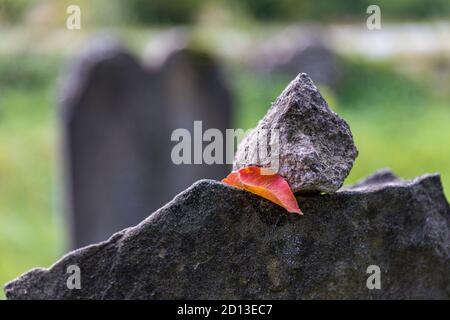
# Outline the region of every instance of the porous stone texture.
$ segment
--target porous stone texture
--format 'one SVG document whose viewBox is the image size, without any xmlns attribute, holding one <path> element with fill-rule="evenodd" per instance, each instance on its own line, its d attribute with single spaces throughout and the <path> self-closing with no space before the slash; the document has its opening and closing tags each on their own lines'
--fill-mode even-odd
<svg viewBox="0 0 450 320">
<path fill-rule="evenodd" d="M 7 284 L 4 289 L 8 299 L 413 299 L 446 299 L 450 297 L 449 239 L 450 207 L 444 196 L 439 175 L 425 175 L 406 182 L 382 170 L 355 188 L 327 195 L 303 196 L 297 198 L 305 216 L 288 213 L 280 207 L 253 194 L 210 180 L 200 180 L 138 225 L 115 234 L 107 241 L 71 252 L 48 269 L 34 269 Z M 381 289 L 368 290 L 366 283 L 369 276 L 366 269 L 371 265 L 378 265 L 381 271 Z M 67 268 L 72 265 L 80 266 L 81 273 L 81 289 L 69 290 L 66 285 L 68 277 Z"/>
<path fill-rule="evenodd" d="M 310 78 L 307 74 L 301 73 L 292 81 L 271 106 L 267 113 L 254 129 L 245 137 L 239 145 L 236 154 L 233 169 L 254 165 L 273 168 L 288 181 L 294 193 L 326 192 L 330 193 L 338 190 L 349 173 L 358 154 L 349 126 L 344 120 L 331 110 Z M 276 138 L 275 131 L 280 135 Z M 279 166 L 276 160 L 278 154 Z M 262 153 L 261 148 L 265 148 Z"/>
</svg>

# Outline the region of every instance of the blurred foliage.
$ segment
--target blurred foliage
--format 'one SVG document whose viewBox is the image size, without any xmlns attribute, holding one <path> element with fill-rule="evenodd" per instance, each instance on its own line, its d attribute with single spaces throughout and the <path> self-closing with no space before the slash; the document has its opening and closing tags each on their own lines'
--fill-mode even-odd
<svg viewBox="0 0 450 320">
<path fill-rule="evenodd" d="M 150 1 L 144 0 L 129 0 L 128 3 L 129 9 L 131 14 L 137 22 L 144 24 L 187 24 L 192 23 L 198 12 L 206 2 L 205 0 L 185 0 L 181 1 L 167 0 L 154 0 Z"/>
<path fill-rule="evenodd" d="M 360 152 L 354 167 L 346 183 L 353 182 L 382 167 L 389 167 L 397 174 L 404 178 L 409 178 L 426 173 L 440 172 L 443 181 L 444 191 L 450 195 L 450 149 L 447 144 L 446 137 L 450 137 L 450 112 L 450 94 L 440 95 L 433 87 L 426 84 L 428 80 L 422 72 L 419 78 L 410 78 L 395 72 L 392 64 L 380 62 L 376 63 L 357 59 L 347 59 L 344 63 L 344 76 L 336 95 L 337 99 L 337 110 L 350 124 L 355 140 Z"/>
<path fill-rule="evenodd" d="M 328 21 L 333 20 L 360 19 L 363 15 L 365 18 L 367 6 L 376 5 L 380 6 L 382 17 L 390 19 L 403 19 L 407 20 L 433 18 L 444 18 L 450 16 L 450 1 L 446 0 L 429 1 L 417 0 L 402 0 L 396 1 L 380 0 L 376 1 L 370 0 L 352 0 L 344 1 L 322 0 L 309 1 L 287 0 L 229 0 L 234 4 L 236 8 L 242 7 L 249 15 L 257 19 L 262 20 L 290 21 L 301 20 Z"/>
<path fill-rule="evenodd" d="M 199 0 L 126 0 L 94 0 L 0 0 L 0 21 L 13 22 L 20 22 L 28 10 L 38 5 L 48 5 L 59 8 L 55 12 L 63 13 L 57 19 L 65 18 L 65 8 L 72 3 L 80 6 L 88 24 L 100 25 L 107 24 L 138 24 L 147 25 L 188 24 L 193 23 L 206 6 L 214 5 L 228 11 L 233 15 L 244 15 L 257 21 L 294 22 L 313 20 L 318 21 L 335 21 L 339 22 L 365 19 L 367 15 L 366 10 L 368 6 L 374 4 L 380 6 L 383 19 L 393 20 L 444 19 L 450 17 L 450 0 L 399 0 L 395 1 L 381 0 L 376 1 L 368 0 L 350 0 L 346 1 L 320 0 L 311 1 L 303 0 L 217 0 L 213 1 Z"/>
<path fill-rule="evenodd" d="M 10 87 L 19 88 L 41 88 L 51 84 L 58 69 L 60 64 L 58 58 L 49 59 L 46 55 L 33 54 L 29 53 L 21 53 L 12 58 L 8 55 L 4 56 L 0 56 L 0 88 Z"/>
<path fill-rule="evenodd" d="M 22 17 L 29 8 L 36 3 L 36 0 L 0 0 L 0 21 L 5 21 L 9 23 L 19 22 Z"/>
<path fill-rule="evenodd" d="M 366 109 L 368 105 L 373 106 L 378 106 L 386 108 L 396 108 L 406 106 L 410 109 L 423 105 L 430 94 L 429 90 L 425 84 L 411 78 L 406 77 L 393 70 L 391 65 L 384 63 L 366 61 L 356 58 L 350 60 L 346 59 L 341 61 L 342 64 L 343 74 L 339 82 L 336 94 L 339 98 L 339 104 L 346 108 L 353 108 Z"/>
<path fill-rule="evenodd" d="M 260 119 L 266 114 L 267 110 L 275 99 L 286 86 L 286 85 L 292 79 L 282 74 L 275 74 L 271 77 L 263 76 L 256 74 L 235 69 L 232 76 L 236 77 L 235 81 L 229 81 L 234 84 L 234 91 L 237 96 L 237 102 L 238 106 L 235 111 L 235 124 L 237 128 L 250 129 L 255 127 Z"/>
<path fill-rule="evenodd" d="M 17 56 L 0 56 L 0 256 L 0 288 L 6 282 L 33 267 L 50 265 L 64 252 L 65 242 L 64 228 L 61 227 L 62 216 L 55 216 L 53 190 L 55 166 L 56 126 L 54 119 L 54 84 L 57 77 L 57 65 L 58 57 L 38 56 L 27 54 L 21 54 Z M 0 300 L 3 296 L 3 290 L 0 290 Z"/>
</svg>

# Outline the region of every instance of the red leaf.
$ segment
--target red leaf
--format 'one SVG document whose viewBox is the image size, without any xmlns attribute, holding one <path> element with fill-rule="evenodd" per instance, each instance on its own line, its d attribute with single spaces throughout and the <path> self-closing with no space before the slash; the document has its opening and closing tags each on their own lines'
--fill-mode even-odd
<svg viewBox="0 0 450 320">
<path fill-rule="evenodd" d="M 283 177 L 266 169 L 255 166 L 249 166 L 230 173 L 227 177 L 222 180 L 226 184 L 251 192 L 269 200 L 285 208 L 287 211 L 296 213 L 302 215 L 301 211 L 289 185 Z"/>
</svg>

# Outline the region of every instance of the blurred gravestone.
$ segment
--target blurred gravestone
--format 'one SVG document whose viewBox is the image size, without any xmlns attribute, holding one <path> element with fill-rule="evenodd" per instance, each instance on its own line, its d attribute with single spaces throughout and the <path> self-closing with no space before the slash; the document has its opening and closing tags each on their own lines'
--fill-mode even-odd
<svg viewBox="0 0 450 320">
<path fill-rule="evenodd" d="M 315 82 L 329 87 L 335 89 L 338 83 L 340 74 L 340 66 L 334 53 L 323 45 L 319 44 L 315 44 L 306 47 L 306 48 L 296 50 L 288 61 L 282 64 L 273 66 L 273 71 L 287 74 L 291 77 L 295 77 L 298 73 L 303 72 L 309 74 L 310 76 Z"/>
<path fill-rule="evenodd" d="M 194 121 L 202 120 L 202 134 L 209 129 L 219 129 L 225 139 L 225 129 L 231 127 L 231 97 L 215 61 L 207 54 L 187 49 L 180 49 L 170 54 L 160 70 L 158 78 L 161 82 L 165 97 L 165 101 L 170 119 L 170 132 L 178 128 L 186 128 L 191 134 L 191 141 L 192 149 L 191 162 L 194 163 L 194 140 L 203 139 L 194 133 Z M 220 179 L 226 176 L 231 168 L 225 164 L 209 164 L 176 165 L 170 160 L 170 151 L 163 155 L 170 164 L 167 177 L 170 182 L 168 186 L 168 194 L 175 195 L 191 185 L 195 181 L 203 178 Z M 203 141 L 201 150 L 210 143 Z M 222 149 L 224 153 L 222 158 L 225 163 L 225 149 Z M 170 135 L 164 140 L 170 142 Z M 172 145 L 177 144 L 173 141 Z"/>
<path fill-rule="evenodd" d="M 70 219 L 71 239 L 73 249 L 104 240 L 118 230 L 135 225 L 193 182 L 201 178 L 220 179 L 228 172 L 227 166 L 189 165 L 174 166 L 170 157 L 172 145 L 170 140 L 174 128 L 191 128 L 194 120 L 202 120 L 205 128 L 212 127 L 225 131 L 230 126 L 231 112 L 230 96 L 223 82 L 217 66 L 211 57 L 198 55 L 188 50 L 173 51 L 160 67 L 151 71 L 145 70 L 139 62 L 114 41 L 98 38 L 73 64 L 65 83 L 61 101 L 62 121 L 64 136 L 64 174 L 66 193 L 66 204 Z"/>
<path fill-rule="evenodd" d="M 258 72 L 273 74 L 284 74 L 291 78 L 295 77 L 300 73 L 307 73 L 315 83 L 326 86 L 332 89 L 336 89 L 338 83 L 341 75 L 341 67 L 338 57 L 322 43 L 317 41 L 310 41 L 291 48 L 276 48 L 254 53 L 253 59 L 249 62 L 250 68 Z"/>
</svg>

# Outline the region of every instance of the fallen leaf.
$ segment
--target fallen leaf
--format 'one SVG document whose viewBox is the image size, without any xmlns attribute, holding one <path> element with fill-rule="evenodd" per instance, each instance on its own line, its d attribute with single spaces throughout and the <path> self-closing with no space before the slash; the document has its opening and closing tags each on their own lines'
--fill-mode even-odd
<svg viewBox="0 0 450 320">
<path fill-rule="evenodd" d="M 225 178 L 221 181 L 227 184 L 253 193 L 271 201 L 283 207 L 288 211 L 302 215 L 302 214 L 295 197 L 287 181 L 281 176 L 266 169 L 255 166 L 249 166 L 232 172 Z"/>
</svg>

